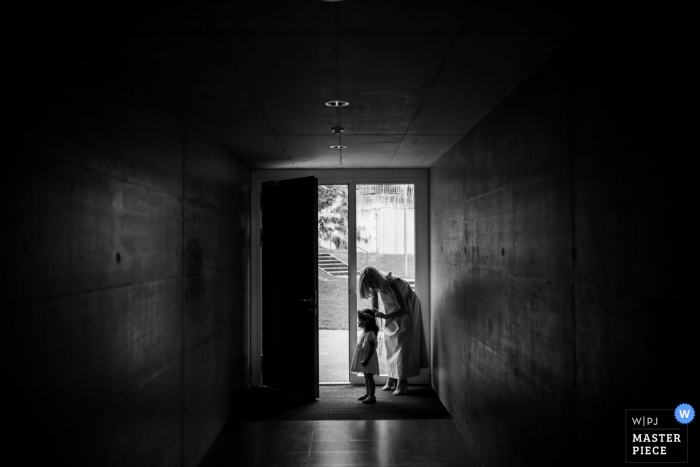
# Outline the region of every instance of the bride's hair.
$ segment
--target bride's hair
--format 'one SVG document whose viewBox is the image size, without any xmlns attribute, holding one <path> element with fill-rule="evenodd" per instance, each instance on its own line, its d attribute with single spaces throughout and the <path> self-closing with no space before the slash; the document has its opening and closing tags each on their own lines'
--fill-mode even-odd
<svg viewBox="0 0 700 467">
<path fill-rule="evenodd" d="M 382 291 L 388 290 L 389 283 L 387 279 L 379 270 L 372 266 L 367 266 L 361 273 L 359 280 L 359 292 L 361 297 L 366 299 L 372 296 L 372 292 L 367 284 L 368 281 L 372 283 L 374 289 Z"/>
</svg>

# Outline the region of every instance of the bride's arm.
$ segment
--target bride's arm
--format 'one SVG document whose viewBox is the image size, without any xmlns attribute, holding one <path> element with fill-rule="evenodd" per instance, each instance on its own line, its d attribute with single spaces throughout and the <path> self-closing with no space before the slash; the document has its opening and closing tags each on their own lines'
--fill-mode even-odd
<svg viewBox="0 0 700 467">
<path fill-rule="evenodd" d="M 404 298 L 398 285 L 395 280 L 390 283 L 390 287 L 395 296 L 398 307 L 396 310 L 389 314 L 379 313 L 376 315 L 387 320 L 389 320 L 397 318 L 408 313 L 408 309 L 405 302 Z"/>
</svg>

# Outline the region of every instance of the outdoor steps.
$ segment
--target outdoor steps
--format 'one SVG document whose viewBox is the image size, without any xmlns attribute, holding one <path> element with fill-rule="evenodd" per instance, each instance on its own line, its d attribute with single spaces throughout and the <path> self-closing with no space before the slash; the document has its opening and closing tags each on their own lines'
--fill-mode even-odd
<svg viewBox="0 0 700 467">
<path fill-rule="evenodd" d="M 332 255 L 327 253 L 318 253 L 318 268 L 333 276 L 343 276 L 347 277 L 348 273 L 348 266 L 346 263 Z M 405 279 L 405 280 L 415 291 L 415 279 Z"/>
<path fill-rule="evenodd" d="M 325 272 L 331 275 L 336 276 L 348 276 L 348 266 L 346 263 L 332 255 L 325 253 L 318 253 L 318 267 Z"/>
</svg>

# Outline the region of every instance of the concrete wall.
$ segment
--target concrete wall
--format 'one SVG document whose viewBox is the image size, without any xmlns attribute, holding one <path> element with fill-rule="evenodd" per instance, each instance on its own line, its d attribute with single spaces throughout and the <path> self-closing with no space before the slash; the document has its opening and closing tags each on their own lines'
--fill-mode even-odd
<svg viewBox="0 0 700 467">
<path fill-rule="evenodd" d="M 21 455 L 69 465 L 197 465 L 248 385 L 249 233 L 249 172 L 234 156 L 208 138 L 180 112 L 159 99 L 157 91 L 100 48 L 83 39 L 73 44 L 44 44 L 11 58 L 13 107 L 2 137 L 7 156 L 2 177 L 6 197 L 4 269 L 10 276 L 2 310 L 10 322 L 9 379 L 15 441 L 25 448 Z"/>
<path fill-rule="evenodd" d="M 624 409 L 629 408 L 674 408 L 697 392 L 690 391 L 690 331 L 685 324 L 690 308 L 682 302 L 692 287 L 688 267 L 693 263 L 682 246 L 693 244 L 687 222 L 690 186 L 685 168 L 674 161 L 683 154 L 677 144 L 682 129 L 672 108 L 683 89 L 673 48 L 648 30 L 629 35 L 619 26 L 590 23 L 527 79 L 484 120 L 430 169 L 433 386 L 485 466 L 558 465 L 594 465 L 624 462 Z"/>
</svg>

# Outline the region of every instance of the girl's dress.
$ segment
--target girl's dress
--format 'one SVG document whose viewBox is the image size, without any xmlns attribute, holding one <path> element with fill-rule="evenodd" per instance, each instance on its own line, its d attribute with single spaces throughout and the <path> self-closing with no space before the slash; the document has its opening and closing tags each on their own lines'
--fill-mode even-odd
<svg viewBox="0 0 700 467">
<path fill-rule="evenodd" d="M 377 340 L 375 333 L 372 331 L 363 331 L 361 335 L 358 338 L 357 346 L 351 363 L 350 371 L 352 372 L 371 373 L 375 375 L 379 375 L 379 367 L 376 348 Z M 366 359 L 370 351 L 370 341 L 375 342 L 375 350 L 367 365 L 363 367 L 361 363 Z"/>
<path fill-rule="evenodd" d="M 383 340 L 386 351 L 387 373 L 390 378 L 403 379 L 418 375 L 421 368 L 428 368 L 429 366 L 424 329 L 422 325 L 421 310 L 421 305 L 418 297 L 407 282 L 400 278 L 389 275 L 387 278 L 390 283 L 394 282 L 399 287 L 407 307 L 407 313 L 395 319 L 385 321 L 384 336 Z M 388 292 L 380 292 L 385 314 L 390 314 L 400 308 L 393 290 L 389 288 Z"/>
</svg>

